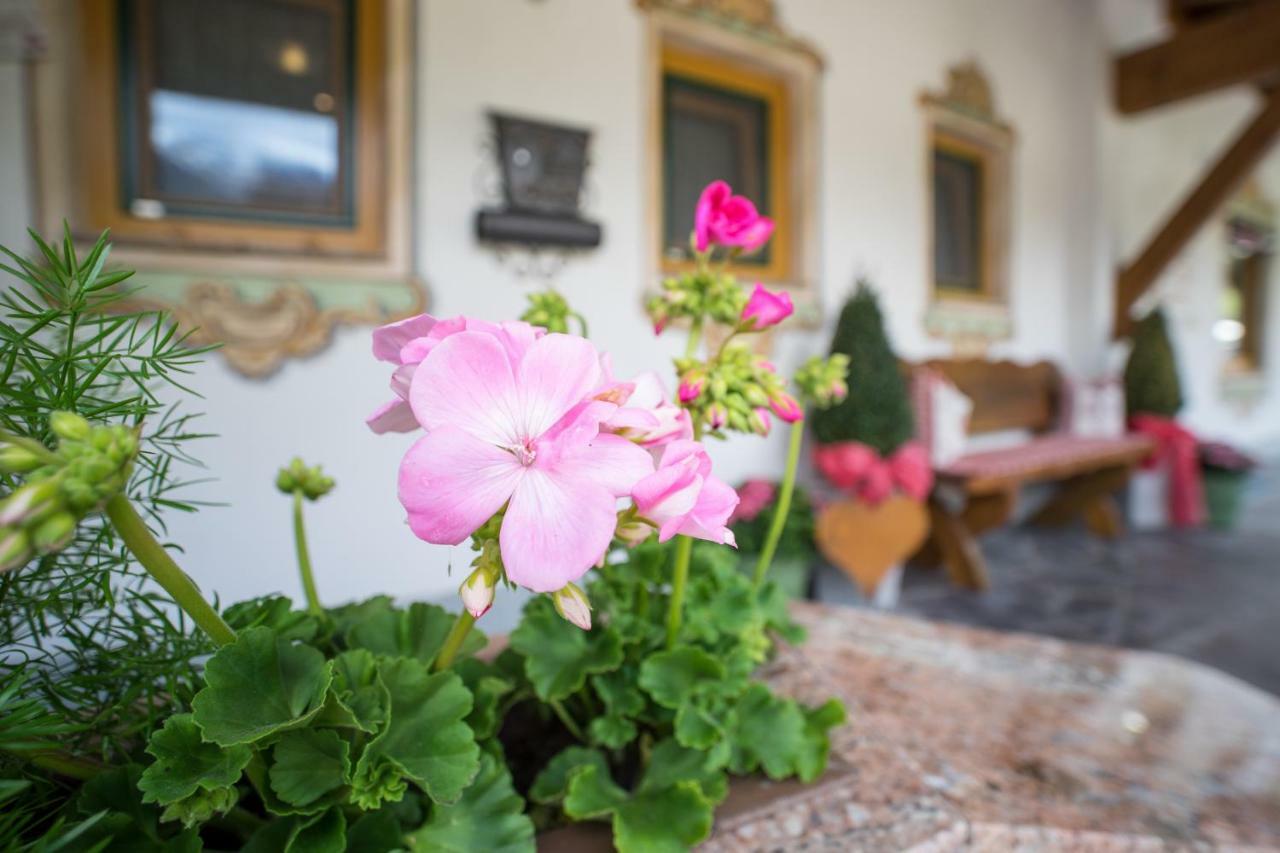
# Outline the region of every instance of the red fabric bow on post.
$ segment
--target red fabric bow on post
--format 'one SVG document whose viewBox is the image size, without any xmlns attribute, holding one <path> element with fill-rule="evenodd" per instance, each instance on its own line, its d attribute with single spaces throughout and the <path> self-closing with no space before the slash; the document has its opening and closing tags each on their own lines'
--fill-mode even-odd
<svg viewBox="0 0 1280 853">
<path fill-rule="evenodd" d="M 915 442 L 905 444 L 887 458 L 881 456 L 872 448 L 858 441 L 815 446 L 813 457 L 815 466 L 835 487 L 855 493 L 862 501 L 875 505 L 889 497 L 897 490 L 916 500 L 924 500 L 933 484 L 933 473 L 923 446 Z"/>
<path fill-rule="evenodd" d="M 1184 528 L 1199 526 L 1204 522 L 1206 513 L 1201 470 L 1198 458 L 1198 439 L 1187 429 L 1171 419 L 1149 414 L 1135 414 L 1129 422 L 1134 431 L 1152 438 L 1156 443 L 1156 450 L 1143 462 L 1143 468 L 1149 470 L 1165 467 L 1169 477 L 1168 504 L 1169 519 L 1175 527 Z"/>
</svg>

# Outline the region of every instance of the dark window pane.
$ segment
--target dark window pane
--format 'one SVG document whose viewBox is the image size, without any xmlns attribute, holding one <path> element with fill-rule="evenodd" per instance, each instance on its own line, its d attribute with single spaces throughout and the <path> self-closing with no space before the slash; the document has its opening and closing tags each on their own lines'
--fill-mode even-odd
<svg viewBox="0 0 1280 853">
<path fill-rule="evenodd" d="M 769 105 L 765 100 L 670 74 L 664 76 L 664 222 L 663 249 L 668 256 L 683 257 L 687 254 L 697 200 L 704 186 L 717 179 L 727 180 L 736 193 L 752 199 L 763 214 L 769 214 L 768 149 Z M 763 250 L 740 259 L 741 263 L 766 264 L 770 258 L 768 245 Z"/>
<path fill-rule="evenodd" d="M 942 289 L 978 293 L 982 291 L 982 164 L 978 159 L 935 148 L 933 155 L 934 261 L 936 287 Z"/>
<path fill-rule="evenodd" d="M 349 0 L 131 0 L 122 4 L 122 90 L 125 94 L 126 203 L 141 213 L 149 201 L 161 202 L 168 214 L 319 224 L 349 224 L 353 219 L 351 129 L 354 102 L 351 49 L 354 23 Z"/>
</svg>

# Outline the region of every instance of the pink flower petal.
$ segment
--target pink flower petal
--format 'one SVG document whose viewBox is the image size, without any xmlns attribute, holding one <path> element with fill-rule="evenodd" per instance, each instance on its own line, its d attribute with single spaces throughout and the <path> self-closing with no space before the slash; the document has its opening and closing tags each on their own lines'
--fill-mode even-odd
<svg viewBox="0 0 1280 853">
<path fill-rule="evenodd" d="M 616 497 L 628 496 L 636 483 L 654 471 L 653 459 L 649 452 L 630 441 L 619 436 L 603 433 L 593 438 L 586 447 L 574 453 L 566 462 L 579 468 L 582 476 L 604 488 Z"/>
<path fill-rule="evenodd" d="M 376 328 L 372 335 L 372 349 L 374 357 L 380 360 L 400 364 L 400 351 L 410 340 L 427 336 L 438 321 L 429 314 L 422 314 Z"/>
<path fill-rule="evenodd" d="M 517 389 L 519 400 L 520 434 L 531 439 L 541 436 L 601 384 L 602 376 L 596 349 L 589 341 L 579 337 L 562 334 L 547 334 L 532 343 L 519 365 Z"/>
<path fill-rule="evenodd" d="M 475 437 L 452 425 L 443 425 L 434 429 L 412 446 L 402 461 L 399 473 L 399 498 L 409 515 L 409 525 L 417 536 L 431 543 L 452 545 L 462 542 L 495 513 L 509 499 L 526 471 L 512 454 Z"/>
<path fill-rule="evenodd" d="M 409 391 L 409 401 L 420 423 L 429 431 L 445 425 L 452 425 L 494 445 L 509 446 L 521 443 L 522 435 L 518 415 L 519 403 L 513 371 L 506 350 L 493 336 L 479 332 L 466 331 L 453 334 L 437 345 L 417 368 Z"/>
<path fill-rule="evenodd" d="M 613 496 L 599 485 L 571 477 L 559 477 L 534 467 L 528 469 L 516 488 L 505 515 L 500 535 L 500 546 L 508 579 L 535 592 L 552 592 L 581 577 L 600 560 L 611 542 L 616 524 L 615 502 Z"/>
<path fill-rule="evenodd" d="M 389 432 L 411 432 L 420 428 L 420 425 L 414 416 L 411 408 L 404 400 L 396 399 L 382 405 L 366 419 L 366 423 L 375 434 L 383 434 Z"/>
</svg>

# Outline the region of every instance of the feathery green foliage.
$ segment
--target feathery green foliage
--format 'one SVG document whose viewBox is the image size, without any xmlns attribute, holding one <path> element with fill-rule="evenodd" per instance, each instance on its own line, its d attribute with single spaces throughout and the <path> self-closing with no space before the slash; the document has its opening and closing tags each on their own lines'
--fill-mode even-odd
<svg viewBox="0 0 1280 853">
<path fill-rule="evenodd" d="M 1124 370 L 1124 379 L 1127 412 L 1130 416 L 1141 413 L 1173 417 L 1182 409 L 1183 399 L 1176 356 L 1169 334 L 1165 315 L 1162 309 L 1157 308 L 1148 314 L 1138 323 L 1134 334 L 1133 345 Z"/>
<path fill-rule="evenodd" d="M 831 351 L 849 356 L 848 396 L 829 408 L 815 411 L 811 413 L 814 435 L 822 443 L 856 441 L 868 445 L 884 456 L 891 453 L 914 436 L 914 419 L 905 382 L 886 332 L 876 293 L 866 281 L 860 281 L 854 294 L 843 307 L 835 331 Z"/>
</svg>

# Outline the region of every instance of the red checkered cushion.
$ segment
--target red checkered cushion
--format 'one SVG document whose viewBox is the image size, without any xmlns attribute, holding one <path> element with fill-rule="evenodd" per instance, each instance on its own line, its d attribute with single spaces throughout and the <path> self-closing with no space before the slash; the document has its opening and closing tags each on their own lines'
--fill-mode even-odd
<svg viewBox="0 0 1280 853">
<path fill-rule="evenodd" d="M 1062 465 L 1069 465 L 1095 458 L 1101 459 L 1149 447 L 1148 439 L 1135 435 L 1113 438 L 1085 437 L 1059 433 L 1035 438 L 1026 443 L 1009 448 L 968 454 L 939 469 L 939 475 L 961 478 L 1016 478 L 1030 472 Z"/>
</svg>

